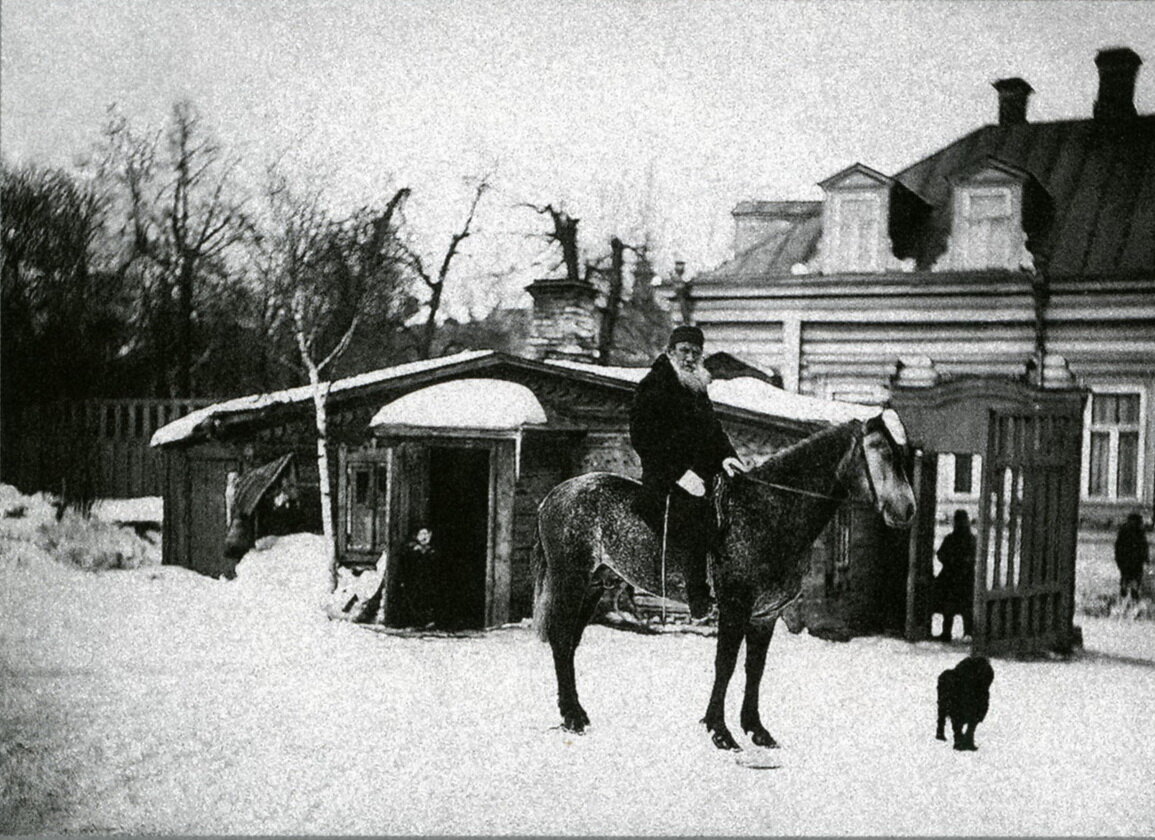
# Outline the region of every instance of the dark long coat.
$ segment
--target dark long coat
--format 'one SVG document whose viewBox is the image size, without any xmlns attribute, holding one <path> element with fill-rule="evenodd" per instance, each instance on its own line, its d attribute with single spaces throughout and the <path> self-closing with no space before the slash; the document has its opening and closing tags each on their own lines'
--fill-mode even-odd
<svg viewBox="0 0 1155 840">
<path fill-rule="evenodd" d="M 663 353 L 655 362 L 636 390 L 630 414 L 630 439 L 642 462 L 644 484 L 666 490 L 690 468 L 708 485 L 721 468 L 724 459 L 737 454 L 715 414 L 713 405 L 707 394 L 694 392 L 681 384 L 669 359 Z"/>
<path fill-rule="evenodd" d="M 1143 567 L 1148 560 L 1149 550 L 1146 538 L 1142 524 L 1129 521 L 1123 524 L 1118 531 L 1115 546 L 1115 561 L 1124 579 L 1132 579 L 1142 577 Z"/>
<path fill-rule="evenodd" d="M 972 605 L 976 554 L 976 539 L 969 529 L 953 531 L 945 537 L 937 553 L 943 568 L 936 580 L 941 611 L 958 613 L 970 610 Z"/>
</svg>

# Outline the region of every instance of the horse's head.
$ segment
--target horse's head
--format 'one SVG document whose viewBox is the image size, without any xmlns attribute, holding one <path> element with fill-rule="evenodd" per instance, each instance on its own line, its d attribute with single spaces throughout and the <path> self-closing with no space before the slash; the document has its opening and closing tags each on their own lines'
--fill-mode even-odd
<svg viewBox="0 0 1155 840">
<path fill-rule="evenodd" d="M 863 422 L 859 445 L 856 449 L 861 452 L 861 459 L 855 459 L 850 488 L 852 497 L 869 502 L 884 518 L 889 527 L 899 528 L 910 526 L 915 514 L 915 499 L 904 466 L 907 441 L 905 430 L 896 412 L 888 408 L 879 415 Z"/>
</svg>

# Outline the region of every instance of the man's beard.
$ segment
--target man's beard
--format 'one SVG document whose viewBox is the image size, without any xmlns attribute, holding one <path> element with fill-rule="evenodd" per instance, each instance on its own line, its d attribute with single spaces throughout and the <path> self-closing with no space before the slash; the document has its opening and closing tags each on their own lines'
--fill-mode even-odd
<svg viewBox="0 0 1155 840">
<path fill-rule="evenodd" d="M 696 393 L 705 393 L 712 378 L 710 373 L 700 361 L 693 362 L 689 369 L 676 359 L 671 358 L 670 362 L 679 381 L 684 387 Z"/>
</svg>

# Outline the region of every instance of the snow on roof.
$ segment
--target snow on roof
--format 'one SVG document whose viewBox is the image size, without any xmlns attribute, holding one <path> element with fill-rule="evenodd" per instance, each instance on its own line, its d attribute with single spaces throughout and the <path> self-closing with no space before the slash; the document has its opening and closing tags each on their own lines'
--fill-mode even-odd
<svg viewBox="0 0 1155 840">
<path fill-rule="evenodd" d="M 426 428 L 517 429 L 527 424 L 547 422 L 545 411 L 531 390 L 523 385 L 509 381 L 484 378 L 470 378 L 438 383 L 404 395 L 384 406 L 370 421 L 370 427 L 405 426 Z"/>
<path fill-rule="evenodd" d="M 813 422 L 841 423 L 851 419 L 865 419 L 879 414 L 880 408 L 792 393 L 751 377 L 741 377 L 727 380 L 715 380 L 710 386 L 710 396 L 716 403 L 782 418 Z M 150 446 L 157 447 L 189 439 L 200 425 L 214 417 L 266 408 L 274 405 L 304 402 L 311 398 L 311 386 L 301 386 L 277 392 L 245 396 L 204 407 L 158 429 L 151 438 Z M 333 382 L 330 394 L 494 355 L 494 350 L 464 352 L 435 359 L 418 361 L 369 372 Z M 618 367 L 555 359 L 544 362 L 549 366 L 583 372 L 632 385 L 637 383 L 649 372 L 649 367 Z M 493 401 L 488 391 L 480 402 Z"/>
<path fill-rule="evenodd" d="M 593 374 L 634 384 L 638 383 L 649 371 L 650 367 L 622 367 L 608 366 L 558 359 L 546 359 L 545 363 L 552 366 L 587 372 Z"/>
<path fill-rule="evenodd" d="M 839 424 L 853 419 L 864 420 L 878 415 L 881 411 L 879 407 L 822 398 L 786 391 L 771 384 L 751 377 L 740 377 L 727 380 L 715 380 L 709 387 L 710 396 L 715 403 L 733 406 L 782 418 L 813 422 L 817 421 Z"/>
<path fill-rule="evenodd" d="M 158 429 L 151 438 L 150 446 L 157 447 L 188 439 L 201 424 L 214 417 L 229 414 L 262 409 L 273 405 L 303 402 L 311 399 L 312 386 L 300 386 L 276 392 L 246 396 L 225 401 L 201 408 Z M 409 363 L 373 371 L 332 382 L 330 394 L 409 375 L 491 355 L 494 351 L 467 351 L 449 356 Z"/>
<path fill-rule="evenodd" d="M 789 392 L 754 377 L 738 377 L 733 379 L 715 380 L 709 385 L 709 395 L 716 405 L 725 405 L 781 418 L 809 422 L 843 423 L 853 419 L 865 420 L 881 413 L 879 407 L 822 398 Z M 640 381 L 649 371 L 649 367 L 614 367 L 562 360 L 546 360 L 549 365 L 582 371 L 634 384 Z"/>
</svg>

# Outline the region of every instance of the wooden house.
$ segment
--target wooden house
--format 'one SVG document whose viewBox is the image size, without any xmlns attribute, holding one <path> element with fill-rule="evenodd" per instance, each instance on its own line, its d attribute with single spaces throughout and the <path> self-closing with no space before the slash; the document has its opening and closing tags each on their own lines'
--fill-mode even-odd
<svg viewBox="0 0 1155 840">
<path fill-rule="evenodd" d="M 857 162 L 821 181 L 824 197 L 817 201 L 745 201 L 736 206 L 734 258 L 693 278 L 683 303 L 712 346 L 779 370 L 786 390 L 877 405 L 891 399 L 897 386 L 926 386 L 973 378 L 1009 378 L 1047 389 L 1086 389 L 1077 457 L 1080 528 L 1089 536 L 1139 510 L 1150 523 L 1155 499 L 1155 115 L 1137 115 L 1133 96 L 1141 58 L 1128 48 L 1098 53 L 1099 91 L 1089 118 L 1033 123 L 1026 112 L 1032 86 L 1018 77 L 995 82 L 998 118 L 891 175 Z M 940 452 L 935 480 L 943 520 L 958 506 L 978 513 L 985 452 L 970 449 Z"/>
</svg>

